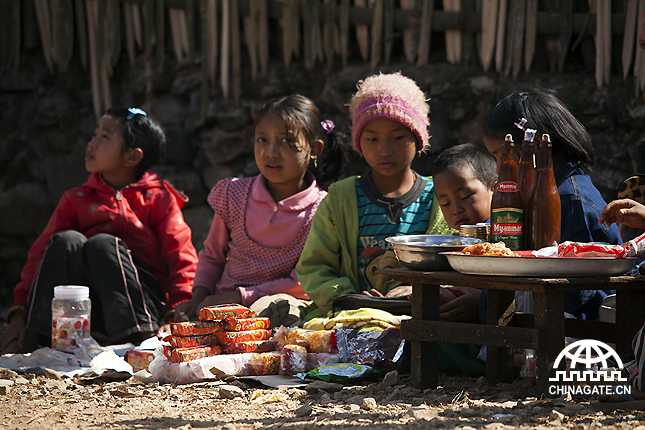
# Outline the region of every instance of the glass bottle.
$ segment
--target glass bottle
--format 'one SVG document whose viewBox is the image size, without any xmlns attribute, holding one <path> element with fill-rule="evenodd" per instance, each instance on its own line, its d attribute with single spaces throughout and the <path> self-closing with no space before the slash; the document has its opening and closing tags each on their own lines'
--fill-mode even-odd
<svg viewBox="0 0 645 430">
<path fill-rule="evenodd" d="M 537 130 L 527 129 L 524 134 L 524 139 L 522 143 L 520 161 L 519 160 L 518 176 L 520 189 L 524 198 L 528 198 L 534 182 L 536 171 L 535 172 L 534 142 L 534 138 Z"/>
<path fill-rule="evenodd" d="M 524 133 L 524 139 L 522 143 L 520 160 L 519 162 L 518 175 L 520 190 L 525 201 L 524 202 L 525 209 L 528 209 L 527 201 L 533 185 L 536 173 L 535 166 L 534 141 L 536 130 L 530 129 L 526 129 Z M 527 242 L 528 238 L 525 227 L 524 241 L 524 249 L 530 249 Z M 529 223 L 528 219 L 529 215 L 528 211 L 525 211 L 524 218 L 524 222 L 525 226 Z"/>
<path fill-rule="evenodd" d="M 537 249 L 558 244 L 560 240 L 561 228 L 561 204 L 553 170 L 551 142 L 548 134 L 544 134 L 538 148 L 538 152 L 535 182 L 528 200 L 527 210 L 528 214 L 528 222 L 526 227 L 527 243 L 527 249 Z"/>
<path fill-rule="evenodd" d="M 498 178 L 493 194 L 491 205 L 491 242 L 495 243 L 501 241 L 505 243 L 507 247 L 513 250 L 523 250 L 523 224 L 524 208 L 522 195 L 519 187 L 517 167 L 513 156 L 514 144 L 511 134 L 507 134 L 502 147 Z"/>
<path fill-rule="evenodd" d="M 54 297 L 51 304 L 52 310 L 52 349 L 72 353 L 78 350 L 78 340 L 90 337 L 91 306 L 91 302 L 89 296 L 89 288 L 85 286 L 67 285 L 54 287 Z"/>
</svg>

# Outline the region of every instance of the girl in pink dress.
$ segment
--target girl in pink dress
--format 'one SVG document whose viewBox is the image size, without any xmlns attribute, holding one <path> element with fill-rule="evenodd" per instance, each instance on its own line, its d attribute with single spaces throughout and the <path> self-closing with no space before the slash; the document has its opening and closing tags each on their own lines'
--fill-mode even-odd
<svg viewBox="0 0 645 430">
<path fill-rule="evenodd" d="M 196 319 L 202 307 L 220 304 L 238 303 L 249 307 L 261 297 L 284 293 L 296 299 L 308 299 L 297 278 L 294 269 L 306 240 L 315 211 L 326 193 L 319 185 L 317 178 L 324 182 L 336 180 L 345 166 L 345 153 L 340 136 L 333 130 L 334 125 L 330 120 L 323 121 L 317 108 L 308 98 L 298 95 L 291 95 L 268 102 L 260 111 L 253 125 L 255 160 L 261 173 L 256 177 L 223 179 L 211 191 L 207 200 L 214 210 L 212 226 L 199 257 L 192 299 L 177 306 L 175 320 Z"/>
</svg>

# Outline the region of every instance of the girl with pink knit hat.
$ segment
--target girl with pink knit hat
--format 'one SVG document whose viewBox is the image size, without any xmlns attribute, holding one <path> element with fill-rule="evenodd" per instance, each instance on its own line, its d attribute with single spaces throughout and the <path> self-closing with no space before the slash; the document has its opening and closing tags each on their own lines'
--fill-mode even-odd
<svg viewBox="0 0 645 430">
<path fill-rule="evenodd" d="M 354 149 L 363 156 L 371 169 L 366 175 L 348 177 L 331 185 L 314 218 L 308 238 L 296 269 L 297 275 L 304 290 L 314 302 L 305 309 L 304 320 L 325 316 L 331 310 L 333 298 L 347 294 L 364 292 L 376 296 L 398 296 L 411 294 L 411 287 L 402 287 L 394 280 L 374 273 L 378 268 L 397 264 L 396 258 L 385 237 L 413 234 L 451 234 L 455 232 L 445 221 L 435 197 L 432 178 L 421 176 L 411 169 L 411 163 L 416 156 L 429 147 L 429 108 L 425 95 L 414 81 L 398 73 L 373 75 L 360 82 L 349 106 L 352 119 L 352 141 Z"/>
</svg>

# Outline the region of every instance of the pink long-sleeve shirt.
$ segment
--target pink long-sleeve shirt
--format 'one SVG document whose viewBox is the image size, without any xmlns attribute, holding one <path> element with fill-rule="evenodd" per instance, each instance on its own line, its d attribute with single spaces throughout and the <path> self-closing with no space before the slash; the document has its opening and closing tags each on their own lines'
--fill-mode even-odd
<svg viewBox="0 0 645 430">
<path fill-rule="evenodd" d="M 312 183 L 308 188 L 276 204 L 266 187 L 266 179 L 261 175 L 250 178 L 231 178 L 220 181 L 210 192 L 208 201 L 215 212 L 211 228 L 204 245 L 204 249 L 200 251 L 194 285 L 205 287 L 213 294 L 239 290 L 244 305 L 248 306 L 262 296 L 283 293 L 302 299 L 308 298 L 296 277 L 295 267 L 305 243 L 316 209 L 326 192 L 319 187 L 311 174 L 306 178 Z"/>
</svg>

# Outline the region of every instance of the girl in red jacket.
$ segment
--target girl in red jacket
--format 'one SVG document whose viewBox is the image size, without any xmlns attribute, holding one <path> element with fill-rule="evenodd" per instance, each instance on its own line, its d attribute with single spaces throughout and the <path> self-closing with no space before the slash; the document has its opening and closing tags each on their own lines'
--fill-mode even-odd
<svg viewBox="0 0 645 430">
<path fill-rule="evenodd" d="M 55 285 L 89 285 L 92 304 L 91 335 L 101 343 L 139 342 L 155 333 L 167 314 L 180 302 L 190 299 L 197 258 L 191 239 L 191 231 L 183 218 L 181 207 L 188 201 L 185 196 L 147 170 L 162 158 L 166 144 L 166 137 L 161 127 L 139 108 L 109 109 L 100 120 L 86 151 L 85 166 L 91 174 L 86 183 L 65 193 L 59 202 L 46 228 L 30 249 L 27 262 L 21 273 L 21 280 L 14 290 L 14 305 L 8 313 L 9 325 L 0 339 L 0 353 L 33 351 L 39 344 L 49 345 L 51 336 L 51 302 Z"/>
</svg>

